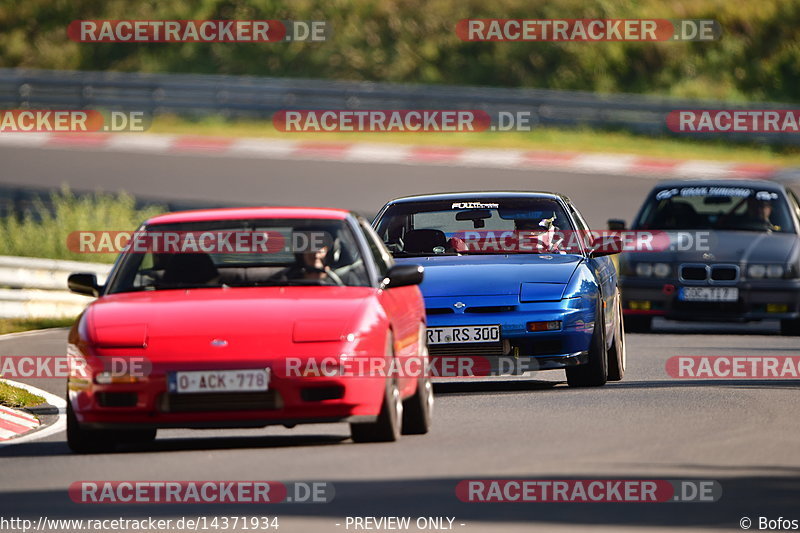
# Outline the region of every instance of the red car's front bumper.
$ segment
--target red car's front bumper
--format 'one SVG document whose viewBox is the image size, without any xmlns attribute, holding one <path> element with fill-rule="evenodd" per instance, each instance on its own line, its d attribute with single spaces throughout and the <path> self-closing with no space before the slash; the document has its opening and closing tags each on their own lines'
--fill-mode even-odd
<svg viewBox="0 0 800 533">
<path fill-rule="evenodd" d="M 380 411 L 386 385 L 386 377 L 289 377 L 273 376 L 266 392 L 219 392 L 178 394 L 168 392 L 166 374 L 150 376 L 137 383 L 119 383 L 103 385 L 82 380 L 71 380 L 68 387 L 69 400 L 79 422 L 89 428 L 124 429 L 149 428 L 207 428 L 260 427 L 272 424 L 292 425 L 306 423 L 354 421 L 365 422 L 374 420 Z"/>
</svg>

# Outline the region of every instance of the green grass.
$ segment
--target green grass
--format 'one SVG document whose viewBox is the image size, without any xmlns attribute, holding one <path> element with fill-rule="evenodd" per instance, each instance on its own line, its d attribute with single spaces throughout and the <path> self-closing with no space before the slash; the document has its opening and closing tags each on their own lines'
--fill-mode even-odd
<svg viewBox="0 0 800 533">
<path fill-rule="evenodd" d="M 39 318 L 37 319 L 0 319 L 0 335 L 25 331 L 51 328 L 70 327 L 76 318 Z"/>
<path fill-rule="evenodd" d="M 194 120 L 173 116 L 159 116 L 154 120 L 150 132 L 157 133 L 235 137 L 276 138 L 309 141 L 386 143 L 464 147 L 507 148 L 533 150 L 591 152 L 630 154 L 660 158 L 717 160 L 729 162 L 753 163 L 786 166 L 800 164 L 800 148 L 766 146 L 751 144 L 735 144 L 721 140 L 717 141 L 643 136 L 623 131 L 602 131 L 586 129 L 537 128 L 529 132 L 422 133 L 399 133 L 313 132 L 289 133 L 277 131 L 269 120 L 242 120 L 230 121 L 216 116 Z"/>
<path fill-rule="evenodd" d="M 70 233 L 77 231 L 133 231 L 146 219 L 164 211 L 165 207 L 153 206 L 142 209 L 137 208 L 134 197 L 126 193 L 114 194 L 95 193 L 88 195 L 75 195 L 67 187 L 50 195 L 51 208 L 38 198 L 31 211 L 0 218 L 0 255 L 32 257 L 111 263 L 115 260 L 117 254 L 105 253 L 88 254 L 71 251 L 67 244 Z"/>
<path fill-rule="evenodd" d="M 40 396 L 36 395 L 25 390 L 11 385 L 0 379 L 0 405 L 15 408 L 22 408 L 31 407 L 45 403 L 47 401 Z"/>
</svg>

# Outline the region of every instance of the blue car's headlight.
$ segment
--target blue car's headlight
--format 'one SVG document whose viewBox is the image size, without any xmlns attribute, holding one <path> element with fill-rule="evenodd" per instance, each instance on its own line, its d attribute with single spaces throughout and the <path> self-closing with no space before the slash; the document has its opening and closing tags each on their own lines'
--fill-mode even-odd
<svg viewBox="0 0 800 533">
<path fill-rule="evenodd" d="M 527 282 L 520 285 L 520 302 L 553 301 L 559 301 L 562 297 L 566 285 L 562 283 L 541 283 Z"/>
<path fill-rule="evenodd" d="M 597 292 L 597 284 L 595 280 L 588 269 L 580 266 L 573 274 L 563 294 L 563 299 L 576 298 L 596 298 Z"/>
</svg>

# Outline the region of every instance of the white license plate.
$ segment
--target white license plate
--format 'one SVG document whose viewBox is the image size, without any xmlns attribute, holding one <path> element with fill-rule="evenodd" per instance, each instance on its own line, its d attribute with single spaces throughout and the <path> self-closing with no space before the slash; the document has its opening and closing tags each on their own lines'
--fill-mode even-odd
<svg viewBox="0 0 800 533">
<path fill-rule="evenodd" d="M 738 288 L 734 287 L 681 287 L 679 294 L 680 300 L 689 302 L 693 301 L 700 302 L 734 302 L 738 300 Z"/>
<path fill-rule="evenodd" d="M 500 341 L 500 325 L 484 325 L 480 326 L 438 327 L 427 328 L 427 341 L 429 345 L 444 344 L 475 343 L 495 343 Z"/>
<path fill-rule="evenodd" d="M 177 372 L 170 375 L 170 391 L 175 393 L 238 392 L 268 391 L 270 376 L 270 368 L 260 369 L 225 370 L 217 371 L 197 371 Z"/>
</svg>

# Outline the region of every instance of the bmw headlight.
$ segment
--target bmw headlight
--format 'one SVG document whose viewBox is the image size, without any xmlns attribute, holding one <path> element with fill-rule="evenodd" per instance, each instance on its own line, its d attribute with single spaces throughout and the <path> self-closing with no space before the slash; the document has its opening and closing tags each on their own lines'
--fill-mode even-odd
<svg viewBox="0 0 800 533">
<path fill-rule="evenodd" d="M 640 277 L 652 277 L 654 270 L 653 264 L 649 263 L 638 263 L 635 269 L 636 275 Z"/>
<path fill-rule="evenodd" d="M 764 278 L 766 275 L 767 268 L 763 265 L 759 265 L 750 265 L 747 271 L 748 277 L 757 279 Z"/>
<path fill-rule="evenodd" d="M 766 270 L 766 274 L 767 278 L 779 278 L 783 277 L 784 273 L 784 267 L 781 265 L 769 265 Z"/>
<path fill-rule="evenodd" d="M 786 268 L 782 265 L 775 264 L 769 265 L 763 265 L 755 264 L 749 266 L 747 272 L 749 278 L 758 279 L 768 278 L 769 279 L 778 279 L 783 278 L 786 272 Z"/>
<path fill-rule="evenodd" d="M 669 264 L 665 263 L 655 263 L 653 266 L 653 272 L 656 277 L 663 278 L 668 277 L 671 273 L 671 268 Z"/>
</svg>

